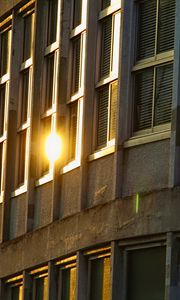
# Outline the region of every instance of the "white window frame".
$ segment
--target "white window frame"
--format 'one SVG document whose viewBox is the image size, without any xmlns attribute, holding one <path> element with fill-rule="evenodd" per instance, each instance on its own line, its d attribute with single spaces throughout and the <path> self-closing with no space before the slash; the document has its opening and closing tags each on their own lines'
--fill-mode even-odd
<svg viewBox="0 0 180 300">
<path fill-rule="evenodd" d="M 174 50 L 169 50 L 165 52 L 157 53 L 158 32 L 157 23 L 157 14 L 159 10 L 159 8 L 158 4 L 159 0 L 156 0 L 157 11 L 156 16 L 156 23 L 155 44 L 155 53 L 153 56 L 143 59 L 139 60 L 135 60 L 134 66 L 132 68 L 132 73 L 133 77 L 136 73 L 136 72 L 141 70 L 145 70 L 150 67 L 154 67 L 160 66 L 167 63 L 173 63 L 174 59 Z M 126 146 L 131 145 L 129 146 L 134 145 L 133 138 L 135 138 L 139 137 L 139 138 L 150 135 L 153 136 L 153 135 L 157 135 L 157 133 L 162 133 L 163 137 L 165 132 L 166 136 L 167 136 L 171 129 L 171 122 L 169 123 L 164 124 L 156 126 L 151 125 L 151 128 L 144 129 L 135 131 L 133 127 L 135 115 L 134 111 L 133 110 L 132 134 L 132 138 L 128 141 L 131 143 L 126 143 Z M 136 25 L 136 40 L 138 35 L 137 30 L 137 15 L 139 14 L 136 14 L 135 27 Z M 156 85 L 154 81 L 153 84 L 153 92 L 155 91 Z M 137 50 L 138 52 L 137 45 L 136 44 L 135 57 L 137 56 Z M 139 0 L 135 0 L 135 5 L 138 5 Z M 150 141 L 154 141 L 154 137 L 150 137 Z M 135 106 L 134 99 L 133 103 L 133 107 Z M 137 144 L 142 144 L 139 140 L 140 143 Z M 154 104 L 154 99 L 153 102 Z"/>
<path fill-rule="evenodd" d="M 0 192 L 0 202 L 1 204 L 4 200 L 4 173 L 5 169 L 4 166 L 6 158 L 6 154 L 7 136 L 7 130 L 8 114 L 9 96 L 9 92 L 10 72 L 10 68 L 11 48 L 12 30 L 12 26 L 11 24 L 12 20 L 12 16 L 8 16 L 7 18 L 0 22 L 0 34 L 10 30 L 9 45 L 9 50 L 8 65 L 7 73 L 2 75 L 0 78 L 0 86 L 5 86 L 5 98 L 4 117 L 3 135 L 0 138 L 0 143 L 2 146 L 2 164 L 1 173 Z M 0 38 L 0 45 L 1 43 L 1 36 Z"/>
<path fill-rule="evenodd" d="M 58 6 L 57 14 L 56 35 L 56 41 L 51 44 L 48 45 L 48 13 L 49 1 L 46 1 L 45 6 L 46 4 L 46 16 L 45 14 L 46 22 L 46 31 L 45 33 L 46 35 L 44 51 L 44 60 L 43 73 L 44 75 L 42 88 L 41 90 L 43 91 L 41 96 L 42 100 L 41 106 L 40 123 L 40 129 L 42 123 L 46 118 L 50 118 L 51 120 L 51 128 L 50 132 L 52 133 L 56 132 L 57 114 L 57 103 L 58 81 L 58 68 L 59 64 L 60 46 L 60 9 L 61 1 L 57 0 Z M 51 108 L 46 110 L 44 109 L 45 105 L 46 82 L 47 78 L 46 76 L 47 62 L 47 57 L 51 55 L 54 55 L 54 66 L 53 83 L 52 102 L 52 106 Z M 36 187 L 46 183 L 53 180 L 54 170 L 54 164 L 56 163 L 50 162 L 49 166 L 49 170 L 46 173 L 42 174 L 42 166 L 43 162 L 40 158 L 38 169 L 39 177 L 36 181 L 35 184 Z"/>
<path fill-rule="evenodd" d="M 96 92 L 95 97 L 95 102 L 94 117 L 95 123 L 93 135 L 94 137 L 93 148 L 95 149 L 94 153 L 89 156 L 89 161 L 100 158 L 101 157 L 113 153 L 115 149 L 115 138 L 110 140 L 109 138 L 110 124 L 110 84 L 114 81 L 118 81 L 119 69 L 119 49 L 120 41 L 121 27 L 120 29 L 121 23 L 121 1 L 115 0 L 111 0 L 111 5 L 106 8 L 100 11 L 98 17 L 99 27 L 98 31 L 97 50 L 97 65 L 99 66 L 96 70 L 96 75 L 95 88 Z M 109 85 L 109 90 L 108 113 L 108 121 L 107 136 L 107 140 L 106 145 L 102 146 L 97 146 L 97 127 L 98 119 L 97 121 L 98 103 L 98 90 L 107 84 Z M 102 78 L 100 76 L 100 67 L 101 45 L 101 41 L 102 33 L 101 28 L 103 20 L 108 16 L 112 16 L 112 27 L 111 48 L 110 69 L 110 73 L 106 76 Z M 119 21 L 118 18 L 115 25 L 115 16 L 119 16 Z M 113 37 L 116 36 L 116 39 Z"/>
<path fill-rule="evenodd" d="M 24 20 L 28 15 L 32 14 L 32 22 L 31 26 L 32 34 L 31 39 L 32 37 L 30 53 L 30 57 L 25 60 L 23 58 L 23 53 L 24 49 L 22 46 L 21 53 L 20 78 L 19 90 L 19 94 L 18 113 L 17 136 L 17 142 L 16 149 L 17 147 L 15 170 L 16 170 L 15 175 L 15 190 L 13 191 L 11 196 L 14 197 L 26 192 L 27 191 L 28 171 L 29 162 L 30 156 L 29 157 L 30 141 L 31 122 L 32 110 L 32 89 L 33 67 L 33 57 L 32 59 L 33 54 L 34 32 L 35 18 L 35 14 L 34 1 L 30 1 L 25 5 L 18 10 L 19 17 L 23 18 L 22 19 L 22 24 L 23 40 L 24 38 Z M 23 75 L 22 74 L 27 71 L 29 72 L 28 92 L 27 107 L 27 120 L 21 124 L 21 107 L 23 83 L 22 80 Z M 24 175 L 24 182 L 18 184 L 19 164 L 20 155 L 19 150 L 20 144 L 19 137 L 22 133 L 26 133 L 25 146 L 25 152 Z"/>
</svg>

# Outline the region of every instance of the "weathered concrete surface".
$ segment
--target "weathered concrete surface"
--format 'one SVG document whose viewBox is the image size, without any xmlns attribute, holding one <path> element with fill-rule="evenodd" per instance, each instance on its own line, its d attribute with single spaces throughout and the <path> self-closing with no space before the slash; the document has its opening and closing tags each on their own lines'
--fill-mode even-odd
<svg viewBox="0 0 180 300">
<path fill-rule="evenodd" d="M 20 3 L 20 0 L 7 0 L 9 1 L 5 0 L 0 0 L 0 15 L 2 15 L 9 11 L 15 6 L 19 3 Z"/>
<path fill-rule="evenodd" d="M 94 207 L 53 223 L 36 231 L 20 237 L 11 241 L 4 243 L 0 246 L 0 277 L 4 277 L 29 268 L 45 263 L 50 260 L 72 253 L 80 249 L 84 249 L 91 246 L 115 240 L 122 240 L 129 237 L 135 237 L 147 235 L 165 233 L 171 231 L 180 231 L 179 213 L 180 209 L 180 188 L 176 188 L 172 190 L 166 189 L 148 194 L 144 195 L 140 195 L 139 206 L 138 212 L 135 211 L 135 201 L 133 197 L 117 200 Z"/>
</svg>

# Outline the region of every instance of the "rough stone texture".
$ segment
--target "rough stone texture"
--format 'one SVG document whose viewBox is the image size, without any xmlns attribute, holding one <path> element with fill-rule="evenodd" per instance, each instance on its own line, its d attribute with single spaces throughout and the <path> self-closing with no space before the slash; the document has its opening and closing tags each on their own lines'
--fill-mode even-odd
<svg viewBox="0 0 180 300">
<path fill-rule="evenodd" d="M 26 219 L 25 221 L 26 212 L 25 214 L 26 204 L 26 194 L 23 194 L 21 195 L 11 199 L 10 204 L 10 233 L 9 231 L 10 238 L 14 238 L 23 235 L 25 232 L 25 225 Z"/>
<path fill-rule="evenodd" d="M 7 0 L 9 1 L 5 0 L 0 0 L 0 14 L 2 15 L 9 11 L 15 6 L 19 3 L 20 3 L 20 0 Z"/>
<path fill-rule="evenodd" d="M 68 254 L 71 254 L 80 249 L 84 249 L 93 245 L 108 242 L 114 240 L 123 240 L 129 238 L 137 237 L 156 234 L 156 235 L 165 233 L 169 231 L 176 231 L 180 230 L 179 216 L 176 212 L 180 210 L 180 188 L 175 188 L 171 190 L 165 190 L 148 194 L 140 195 L 139 211 L 137 213 L 134 208 L 134 197 L 125 198 L 100 205 L 90 209 L 87 209 L 70 217 L 59 220 L 45 227 L 8 242 L 4 243 L 0 245 L 0 277 L 4 277 L 10 274 L 18 272 L 46 262 Z"/>
<path fill-rule="evenodd" d="M 79 211 L 80 193 L 80 168 L 73 170 L 72 171 L 65 174 L 63 174 L 62 181 L 61 208 L 61 214 L 64 216 L 70 215 L 75 213 L 75 212 Z"/>
<path fill-rule="evenodd" d="M 35 211 L 34 228 L 37 228 L 36 229 L 44 226 L 50 223 L 51 221 L 51 215 L 52 197 L 52 182 L 50 182 L 36 188 L 35 208 Z"/>
<path fill-rule="evenodd" d="M 169 171 L 168 167 L 169 163 L 169 140 L 163 140 L 165 141 L 156 142 L 143 145 L 128 149 L 125 150 L 123 169 L 123 196 L 129 196 L 139 192 L 150 191 L 163 188 L 168 186 L 168 179 Z"/>
<path fill-rule="evenodd" d="M 113 172 L 113 159 L 114 159 L 113 155 L 109 155 L 107 156 L 102 158 L 94 161 L 89 164 L 88 183 L 87 193 L 88 201 L 88 206 L 96 205 L 102 203 L 112 200 L 112 194 Z"/>
</svg>

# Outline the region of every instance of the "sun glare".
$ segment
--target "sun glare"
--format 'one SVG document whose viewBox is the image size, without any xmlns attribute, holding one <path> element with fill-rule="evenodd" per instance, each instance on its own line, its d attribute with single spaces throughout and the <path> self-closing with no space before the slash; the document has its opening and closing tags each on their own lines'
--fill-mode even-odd
<svg viewBox="0 0 180 300">
<path fill-rule="evenodd" d="M 56 161 L 59 157 L 61 153 L 62 149 L 62 143 L 61 138 L 55 133 L 53 133 L 48 136 L 45 142 L 45 151 L 48 158 L 50 162 L 52 162 Z"/>
</svg>

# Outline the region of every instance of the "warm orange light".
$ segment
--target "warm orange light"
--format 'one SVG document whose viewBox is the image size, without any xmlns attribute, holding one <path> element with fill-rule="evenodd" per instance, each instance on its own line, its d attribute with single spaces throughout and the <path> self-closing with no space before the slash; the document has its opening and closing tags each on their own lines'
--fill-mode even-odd
<svg viewBox="0 0 180 300">
<path fill-rule="evenodd" d="M 50 136 L 48 136 L 45 142 L 45 151 L 48 158 L 51 163 L 52 161 L 52 163 L 57 160 L 60 156 L 62 149 L 62 141 L 60 137 L 55 133 L 51 133 Z"/>
</svg>

